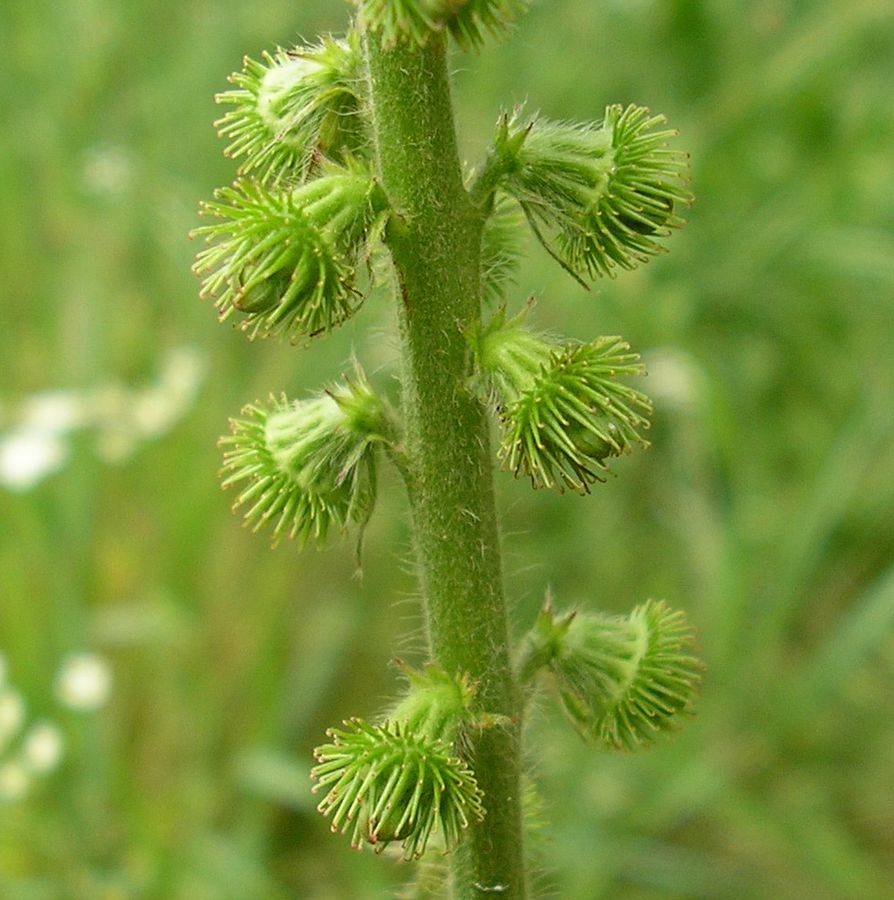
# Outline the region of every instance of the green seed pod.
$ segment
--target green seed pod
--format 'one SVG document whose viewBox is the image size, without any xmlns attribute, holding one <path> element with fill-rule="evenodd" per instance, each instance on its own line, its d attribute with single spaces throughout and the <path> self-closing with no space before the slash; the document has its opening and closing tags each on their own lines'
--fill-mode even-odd
<svg viewBox="0 0 894 900">
<path fill-rule="evenodd" d="M 674 131 L 657 129 L 665 120 L 638 106 L 607 106 L 603 121 L 597 125 L 559 124 L 537 116 L 522 122 L 519 112 L 499 119 L 493 147 L 477 190 L 503 190 L 518 200 L 539 240 L 564 267 L 577 277 L 595 278 L 615 274 L 616 269 L 632 269 L 665 249 L 660 240 L 685 223 L 675 211 L 693 200 L 686 187 L 688 163 L 687 154 L 667 148 Z"/>
<path fill-rule="evenodd" d="M 358 370 L 354 378 L 306 400 L 271 399 L 269 406 L 251 405 L 244 408 L 242 418 L 231 420 L 232 433 L 219 441 L 224 448 L 223 487 L 242 486 L 233 508 L 248 506 L 244 521 L 256 530 L 271 523 L 275 544 L 284 534 L 305 544 L 309 539 L 321 544 L 333 528 L 343 529 L 350 521 L 362 523 L 368 519 L 375 501 L 375 447 L 389 440 L 392 430 L 388 411 Z"/>
<path fill-rule="evenodd" d="M 660 235 L 664 233 L 663 229 L 669 226 L 674 220 L 675 200 L 661 193 L 661 186 L 656 183 L 643 184 L 639 194 L 638 202 L 648 207 L 649 216 L 638 215 L 622 212 L 618 213 L 618 220 L 622 226 L 636 232 L 641 235 Z"/>
<path fill-rule="evenodd" d="M 315 749 L 318 764 L 311 772 L 317 783 L 315 790 L 326 787 L 327 793 L 317 809 L 330 818 L 332 830 L 351 834 L 351 844 L 358 849 L 368 843 L 380 852 L 393 842 L 401 842 L 406 860 L 422 857 L 431 839 L 438 835 L 445 851 L 454 850 L 471 819 L 483 819 L 482 795 L 471 770 L 450 749 L 446 743 L 411 733 L 398 723 L 374 725 L 353 718 L 341 729 L 331 729 L 326 733 L 332 742 Z"/>
<path fill-rule="evenodd" d="M 573 726 L 586 739 L 609 749 L 633 749 L 650 744 L 660 733 L 675 727 L 680 715 L 691 713 L 693 700 L 704 665 L 693 655 L 694 633 L 683 612 L 671 610 L 664 602 L 646 601 L 626 617 L 592 613 L 556 614 L 548 604 L 523 644 L 519 667 L 521 679 L 528 681 L 540 670 L 551 673 L 564 709 Z"/>
<path fill-rule="evenodd" d="M 251 270 L 247 268 L 240 275 L 237 282 L 239 288 L 234 305 L 239 312 L 250 314 L 264 314 L 277 306 L 281 298 L 289 288 L 292 278 L 288 271 L 282 270 L 273 274 L 261 281 L 252 283 L 251 276 Z M 299 286 L 306 289 L 307 285 Z"/>
<path fill-rule="evenodd" d="M 343 160 L 362 146 L 357 84 L 360 77 L 361 61 L 357 35 L 350 34 L 344 39 L 324 38 L 319 45 L 263 53 L 261 62 L 245 57 L 242 71 L 229 76 L 235 88 L 217 95 L 216 101 L 234 107 L 215 123 L 220 136 L 231 140 L 225 151 L 226 156 L 244 159 L 239 174 L 253 173 L 261 182 L 276 182 L 284 178 L 291 182 L 305 180 L 320 158 Z"/>
<path fill-rule="evenodd" d="M 236 313 L 243 314 L 238 327 L 252 337 L 287 336 L 295 340 L 329 331 L 352 315 L 363 298 L 354 287 L 354 270 L 362 247 L 384 219 L 388 207 L 380 186 L 358 163 L 345 168 L 330 166 L 325 175 L 291 190 L 271 190 L 258 183 L 244 180 L 216 192 L 214 201 L 202 205 L 202 214 L 214 216 L 218 222 L 194 230 L 193 235 L 204 235 L 212 245 L 198 254 L 193 271 L 204 276 L 201 295 L 214 297 L 221 321 Z"/>
<path fill-rule="evenodd" d="M 651 405 L 646 396 L 618 381 L 618 376 L 644 374 L 638 357 L 619 337 L 602 337 L 586 344 L 559 344 L 528 331 L 521 324 L 524 314 L 507 322 L 501 313 L 474 340 L 479 367 L 490 387 L 503 427 L 503 437 L 498 455 L 515 475 L 528 475 L 535 487 L 568 488 L 585 494 L 591 484 L 604 479 L 600 472 L 607 470 L 607 459 L 629 453 L 634 445 L 649 446 L 638 431 L 647 428 Z"/>
<path fill-rule="evenodd" d="M 353 0 L 359 8 L 358 18 L 361 29 L 379 32 L 387 45 L 407 41 L 422 45 L 433 35 L 446 30 L 457 43 L 465 49 L 481 46 L 489 35 L 500 37 L 527 8 L 528 0 Z"/>
<path fill-rule="evenodd" d="M 332 742 L 314 750 L 319 764 L 311 771 L 317 783 L 315 790 L 325 788 L 328 792 L 317 809 L 331 818 L 333 831 L 351 832 L 352 846 L 359 847 L 368 842 L 379 852 L 393 842 L 401 842 L 406 860 L 420 858 L 431 840 L 437 833 L 445 851 L 454 850 L 470 820 L 484 818 L 481 792 L 470 769 L 455 752 L 460 730 L 474 719 L 471 708 L 474 691 L 467 678 L 454 679 L 433 665 L 419 672 L 401 664 L 410 685 L 406 695 L 382 724 L 372 725 L 356 718 L 345 723 L 346 728 L 326 732 Z"/>
</svg>

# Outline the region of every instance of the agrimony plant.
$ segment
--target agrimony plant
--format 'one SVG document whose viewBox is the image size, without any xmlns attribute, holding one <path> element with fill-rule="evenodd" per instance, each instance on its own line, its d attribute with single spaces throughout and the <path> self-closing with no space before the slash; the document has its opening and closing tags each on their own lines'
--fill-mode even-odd
<svg viewBox="0 0 894 900">
<path fill-rule="evenodd" d="M 389 713 L 369 721 L 356 717 L 329 731 L 313 772 L 323 815 L 356 846 L 397 846 L 407 860 L 449 853 L 451 897 L 526 897 L 520 733 L 528 701 L 539 683 L 551 684 L 573 727 L 588 741 L 607 750 L 645 747 L 690 711 L 701 671 L 685 615 L 650 599 L 625 616 L 547 606 L 517 648 L 511 646 L 502 583 L 498 523 L 493 496 L 492 421 L 501 434 L 496 456 L 513 475 L 529 477 L 534 487 L 585 493 L 604 478 L 610 461 L 644 446 L 652 405 L 635 384 L 644 371 L 638 356 L 620 336 L 574 341 L 540 333 L 528 324 L 532 307 L 509 314 L 521 230 L 527 225 L 549 254 L 581 284 L 642 264 L 661 251 L 688 201 L 685 154 L 671 146 L 674 133 L 643 107 L 610 105 L 595 124 L 560 123 L 516 109 L 499 117 L 491 147 L 479 167 L 464 169 L 458 157 L 448 79 L 449 44 L 471 47 L 504 33 L 525 5 L 514 0 L 359 0 L 348 34 L 246 60 L 219 100 L 230 108 L 217 125 L 239 167 L 236 181 L 201 208 L 209 222 L 194 231 L 208 242 L 194 266 L 222 319 L 234 318 L 249 337 L 309 341 L 359 312 L 369 282 L 389 270 L 402 345 L 400 416 L 355 364 L 352 373 L 323 392 L 296 401 L 281 397 L 248 405 L 222 440 L 224 487 L 234 487 L 247 524 L 306 543 L 366 522 L 375 507 L 377 466 L 386 458 L 396 465 L 408 491 L 430 660 L 419 670 L 402 664 L 406 688 Z M 482 301 L 496 298 L 504 305 L 483 319 Z M 387 257 L 390 266 L 364 265 L 376 254 Z"/>
</svg>

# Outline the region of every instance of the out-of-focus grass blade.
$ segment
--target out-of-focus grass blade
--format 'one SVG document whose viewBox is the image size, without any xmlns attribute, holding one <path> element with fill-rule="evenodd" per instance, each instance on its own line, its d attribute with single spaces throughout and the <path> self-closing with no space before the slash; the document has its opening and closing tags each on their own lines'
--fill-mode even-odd
<svg viewBox="0 0 894 900">
<path fill-rule="evenodd" d="M 241 898 L 260 897 L 271 900 L 286 900 L 288 893 L 279 888 L 268 874 L 250 846 L 244 846 L 224 835 L 212 833 L 200 836 L 193 846 L 187 849 L 186 871 L 182 877 L 177 896 L 199 896 L 216 897 L 222 900 L 241 900 Z"/>
<path fill-rule="evenodd" d="M 244 751 L 237 761 L 237 774 L 240 782 L 254 793 L 274 802 L 308 814 L 312 812 L 317 802 L 311 793 L 310 762 L 291 757 L 265 749 L 260 748 Z"/>
<path fill-rule="evenodd" d="M 0 878 L 0 896 L 12 898 L 19 900 L 55 900 L 59 896 L 55 882 L 48 878 L 21 879 L 17 878 Z"/>
<path fill-rule="evenodd" d="M 778 553 L 778 572 L 775 582 L 775 589 L 754 629 L 752 645 L 768 656 L 776 652 L 785 637 L 787 627 L 804 596 L 805 589 L 823 554 L 827 539 L 861 489 L 861 478 L 875 459 L 883 443 L 889 440 L 892 415 L 891 409 L 868 400 L 842 428 L 838 439 L 832 446 L 799 511 L 792 519 L 792 527 L 783 532 Z"/>
<path fill-rule="evenodd" d="M 743 868 L 738 870 L 735 863 L 713 854 L 664 841 L 636 838 L 619 842 L 618 853 L 622 863 L 619 867 L 619 881 L 640 885 L 659 891 L 661 895 L 697 898 L 740 898 L 747 889 L 748 878 Z"/>
<path fill-rule="evenodd" d="M 803 695 L 801 713 L 808 713 L 817 704 L 822 702 L 871 656 L 872 652 L 894 635 L 894 564 L 874 582 L 856 599 L 851 610 L 843 616 L 839 626 L 817 650 L 800 678 Z"/>
<path fill-rule="evenodd" d="M 840 277 L 862 281 L 873 280 L 889 284 L 894 282 L 894 236 L 890 232 L 879 229 L 854 226 L 828 227 L 814 235 L 805 251 L 805 261 L 810 266 Z M 890 305 L 890 294 L 885 300 Z"/>
<path fill-rule="evenodd" d="M 822 796 L 822 788 L 807 776 L 798 787 L 807 787 L 806 791 L 788 790 L 784 796 L 764 796 L 757 792 L 731 786 L 715 810 L 722 820 L 720 825 L 730 842 L 737 846 L 737 858 L 746 862 L 750 860 L 754 868 L 750 896 L 809 897 L 838 898 L 842 900 L 864 900 L 884 897 L 885 878 L 865 848 L 859 845 L 828 807 L 828 798 Z"/>
</svg>

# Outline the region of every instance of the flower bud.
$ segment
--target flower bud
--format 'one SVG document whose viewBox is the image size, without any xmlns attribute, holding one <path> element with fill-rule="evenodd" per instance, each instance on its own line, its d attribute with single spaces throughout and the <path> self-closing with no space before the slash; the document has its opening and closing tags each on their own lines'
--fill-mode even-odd
<svg viewBox="0 0 894 900">
<path fill-rule="evenodd" d="M 479 368 L 492 387 L 504 432 L 498 455 L 515 475 L 529 475 L 534 487 L 567 488 L 585 493 L 593 482 L 605 479 L 599 474 L 608 468 L 606 460 L 630 452 L 634 443 L 649 446 L 637 430 L 647 428 L 651 405 L 646 395 L 617 381 L 618 376 L 644 374 L 638 358 L 619 337 L 601 337 L 587 344 L 557 344 L 522 327 L 523 314 L 507 322 L 501 313 L 474 339 Z"/>
<path fill-rule="evenodd" d="M 243 410 L 243 418 L 231 420 L 232 434 L 221 439 L 224 450 L 223 488 L 239 484 L 242 488 L 233 508 L 249 505 L 244 520 L 256 530 L 272 522 L 274 544 L 284 533 L 304 544 L 310 539 L 322 544 L 331 528 L 343 528 L 351 521 L 363 523 L 368 519 L 375 501 L 375 446 L 388 440 L 392 429 L 386 408 L 358 371 L 354 379 L 301 402 L 271 398 L 270 406 L 250 405 Z"/>
<path fill-rule="evenodd" d="M 228 78 L 235 88 L 217 95 L 216 101 L 234 107 L 215 123 L 220 136 L 231 140 L 224 153 L 233 158 L 245 157 L 238 173 L 253 173 L 263 182 L 286 178 L 300 181 L 307 177 L 316 158 L 344 159 L 344 150 L 351 152 L 360 146 L 359 102 L 356 87 L 360 74 L 361 60 L 357 37 L 351 34 L 345 39 L 324 38 L 319 45 L 263 53 L 261 62 L 245 57 L 242 71 Z"/>
</svg>

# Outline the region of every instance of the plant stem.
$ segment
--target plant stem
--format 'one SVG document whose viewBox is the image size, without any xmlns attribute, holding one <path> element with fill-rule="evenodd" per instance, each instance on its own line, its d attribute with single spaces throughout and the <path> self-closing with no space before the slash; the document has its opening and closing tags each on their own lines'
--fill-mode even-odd
<svg viewBox="0 0 894 900">
<path fill-rule="evenodd" d="M 480 319 L 480 246 L 482 219 L 463 186 L 456 141 L 443 36 L 433 36 L 422 48 L 407 42 L 383 48 L 374 34 L 365 40 L 378 175 L 400 220 L 387 234 L 399 288 L 398 309 L 403 355 L 402 386 L 406 433 L 406 465 L 414 534 L 432 658 L 450 673 L 468 673 L 476 681 L 482 710 L 505 718 L 505 724 L 475 730 L 469 737 L 470 760 L 485 796 L 486 818 L 483 824 L 474 823 L 454 858 L 452 875 L 453 896 L 459 900 L 495 896 L 516 900 L 525 896 L 519 773 L 520 702 L 511 667 L 507 617 L 503 589 L 487 415 L 468 387 L 472 359 L 463 331 Z"/>
</svg>

